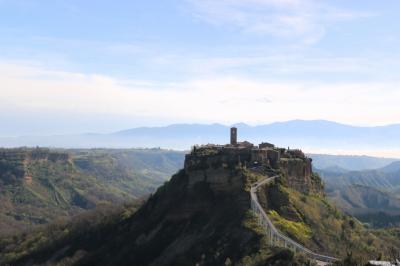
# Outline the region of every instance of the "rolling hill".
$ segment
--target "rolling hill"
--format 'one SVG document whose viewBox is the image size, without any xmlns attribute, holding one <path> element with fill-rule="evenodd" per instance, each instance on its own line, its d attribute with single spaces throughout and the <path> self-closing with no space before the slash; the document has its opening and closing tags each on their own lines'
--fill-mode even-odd
<svg viewBox="0 0 400 266">
<path fill-rule="evenodd" d="M 316 170 L 321 176 L 326 183 L 328 188 L 333 189 L 340 188 L 352 185 L 360 185 L 373 188 L 391 193 L 397 194 L 400 190 L 400 171 L 389 172 L 385 172 L 385 170 L 378 169 L 374 170 L 356 171 L 341 171 L 337 172 L 336 170 L 329 169 L 327 170 Z"/>
<path fill-rule="evenodd" d="M 271 238 L 260 225 L 257 218 L 251 210 L 250 188 L 265 178 L 277 178 L 271 183 L 266 184 L 257 193 L 262 207 L 279 230 L 292 239 L 317 252 L 343 258 L 351 251 L 353 255 L 374 258 L 380 255 L 387 256 L 392 248 L 399 246 L 400 230 L 382 231 L 375 231 L 367 229 L 355 219 L 344 214 L 326 201 L 320 178 L 311 172 L 311 161 L 300 152 L 281 149 L 259 152 L 263 159 L 254 164 L 254 149 L 234 149 L 208 146 L 194 149 L 186 158 L 185 167 L 162 186 L 136 211 L 135 207 L 125 207 L 117 209 L 110 215 L 102 213 L 83 217 L 75 222 L 53 224 L 49 227 L 36 230 L 30 233 L 2 239 L 0 243 L 0 263 L 15 265 L 37 264 L 44 265 L 219 265 L 310 265 L 310 259 L 286 249 L 281 242 L 281 246 L 270 246 Z M 279 152 L 281 156 L 274 156 Z"/>
<path fill-rule="evenodd" d="M 378 227 L 396 226 L 400 225 L 400 199 L 399 195 L 400 189 L 400 170 L 398 162 L 394 162 L 386 166 L 375 170 L 354 171 L 350 171 L 334 168 L 330 168 L 322 170 L 316 170 L 321 176 L 325 183 L 325 187 L 328 197 L 340 208 L 350 214 L 354 215 L 362 221 Z"/>
<path fill-rule="evenodd" d="M 334 201 L 337 206 L 351 214 L 355 215 L 373 213 L 384 213 L 392 215 L 400 215 L 400 199 L 397 198 L 390 194 L 371 187 L 359 185 L 350 185 L 333 191 L 328 194 L 330 198 Z"/>
<path fill-rule="evenodd" d="M 306 154 L 313 159 L 313 166 L 316 169 L 320 169 L 329 172 L 339 173 L 341 172 L 356 171 L 371 170 L 378 169 L 384 167 L 390 167 L 389 165 L 393 163 L 393 167 L 398 164 L 399 159 L 391 158 L 384 158 L 367 156 L 345 155 L 338 155 L 316 154 Z M 395 169 L 400 169 L 400 165 L 399 168 Z"/>
<path fill-rule="evenodd" d="M 183 153 L 156 149 L 132 150 L 105 150 L 101 149 L 89 150 L 68 150 L 33 148 L 22 148 L 18 149 L 0 149 L 0 202 L 0 233 L 10 233 L 31 227 L 38 224 L 45 224 L 57 218 L 67 217 L 95 207 L 102 204 L 121 203 L 144 197 L 155 191 L 155 189 L 164 183 L 182 165 Z"/>
</svg>

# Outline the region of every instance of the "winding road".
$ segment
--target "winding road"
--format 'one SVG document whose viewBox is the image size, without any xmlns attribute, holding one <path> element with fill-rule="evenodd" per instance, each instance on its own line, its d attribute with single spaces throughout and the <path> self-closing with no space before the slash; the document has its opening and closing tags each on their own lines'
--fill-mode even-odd
<svg viewBox="0 0 400 266">
<path fill-rule="evenodd" d="M 323 255 L 315 253 L 288 237 L 282 234 L 273 224 L 258 201 L 257 192 L 260 187 L 269 183 L 273 182 L 278 176 L 274 176 L 272 177 L 268 177 L 253 184 L 252 184 L 250 192 L 251 196 L 251 207 L 254 213 L 257 215 L 259 224 L 264 228 L 269 239 L 269 244 L 272 246 L 279 246 L 288 248 L 296 252 L 300 252 L 304 254 L 308 257 L 316 261 L 320 265 L 327 265 L 333 262 L 338 260 L 338 258 Z"/>
</svg>

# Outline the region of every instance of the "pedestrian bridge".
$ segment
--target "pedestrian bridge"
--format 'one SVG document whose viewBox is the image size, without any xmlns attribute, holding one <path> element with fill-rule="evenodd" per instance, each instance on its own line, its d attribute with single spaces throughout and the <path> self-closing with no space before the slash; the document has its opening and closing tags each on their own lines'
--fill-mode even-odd
<svg viewBox="0 0 400 266">
<path fill-rule="evenodd" d="M 269 183 L 273 182 L 278 176 L 271 177 L 267 177 L 264 179 L 253 184 L 252 183 L 250 194 L 251 192 L 251 207 L 253 211 L 257 216 L 259 225 L 263 227 L 268 237 L 270 246 L 278 246 L 288 248 L 295 252 L 299 252 L 304 254 L 309 258 L 314 260 L 320 265 L 325 265 L 330 264 L 339 259 L 337 258 L 328 256 L 316 253 L 310 250 L 288 237 L 281 233 L 273 224 L 258 201 L 257 192 L 260 187 Z"/>
</svg>

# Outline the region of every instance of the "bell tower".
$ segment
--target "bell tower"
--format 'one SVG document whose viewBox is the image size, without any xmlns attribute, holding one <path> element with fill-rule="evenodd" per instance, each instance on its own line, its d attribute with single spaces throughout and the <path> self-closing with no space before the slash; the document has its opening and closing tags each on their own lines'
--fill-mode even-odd
<svg viewBox="0 0 400 266">
<path fill-rule="evenodd" d="M 236 127 L 232 127 L 230 130 L 230 144 L 233 145 L 237 145 L 237 129 Z"/>
</svg>

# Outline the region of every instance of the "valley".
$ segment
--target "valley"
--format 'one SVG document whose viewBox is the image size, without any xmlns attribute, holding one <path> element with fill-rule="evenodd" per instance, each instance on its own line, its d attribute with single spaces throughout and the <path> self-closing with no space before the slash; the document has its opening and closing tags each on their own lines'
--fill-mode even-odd
<svg viewBox="0 0 400 266">
<path fill-rule="evenodd" d="M 352 171 L 342 168 L 334 167 L 330 167 L 323 170 L 317 169 L 316 170 L 324 181 L 327 195 L 331 201 L 335 203 L 339 208 L 348 213 L 355 216 L 362 221 L 373 227 L 385 227 L 400 226 L 400 199 L 399 195 L 400 187 L 400 169 L 398 160 L 380 168 L 368 170 Z"/>
<path fill-rule="evenodd" d="M 290 264 L 303 265 L 314 258 L 287 250 L 284 245 L 276 244 L 272 246 L 264 228 L 258 224 L 257 218 L 251 210 L 250 192 L 252 185 L 269 177 L 278 176 L 272 183 L 261 183 L 257 196 L 260 204 L 276 227 L 283 234 L 316 253 L 344 259 L 350 250 L 354 259 L 361 260 L 382 254 L 389 259 L 391 250 L 400 246 L 397 229 L 389 233 L 369 229 L 352 217 L 343 213 L 325 199 L 322 179 L 312 172 L 311 159 L 307 158 L 300 150 L 289 150 L 272 146 L 267 143 L 260 144 L 259 149 L 247 142 L 231 145 L 217 145 L 195 146 L 191 152 L 185 156 L 184 168 L 174 175 L 171 180 L 160 187 L 142 206 L 124 207 L 117 209 L 105 219 L 90 226 L 77 227 L 74 222 L 53 224 L 51 232 L 42 229 L 0 241 L 0 261 L 17 265 L 24 265 L 28 262 L 39 264 L 51 263 L 58 265 L 69 264 L 90 265 L 126 265 L 132 264 L 147 265 L 229 264 L 240 265 L 286 265 Z M 83 222 L 89 218 L 83 217 L 78 221 Z"/>
<path fill-rule="evenodd" d="M 10 234 L 48 223 L 56 219 L 65 219 L 100 205 L 118 204 L 140 199 L 144 199 L 170 178 L 182 164 L 183 153 L 156 149 L 106 150 L 102 149 L 82 150 L 72 150 L 33 148 L 20 148 L 16 149 L 0 149 L 0 156 L 0 211 L 0 234 Z"/>
<path fill-rule="evenodd" d="M 400 1 L 240 0 L 87 1 L 69 0 L 0 0 L 0 266 L 400 266 L 400 75 Z"/>
</svg>

